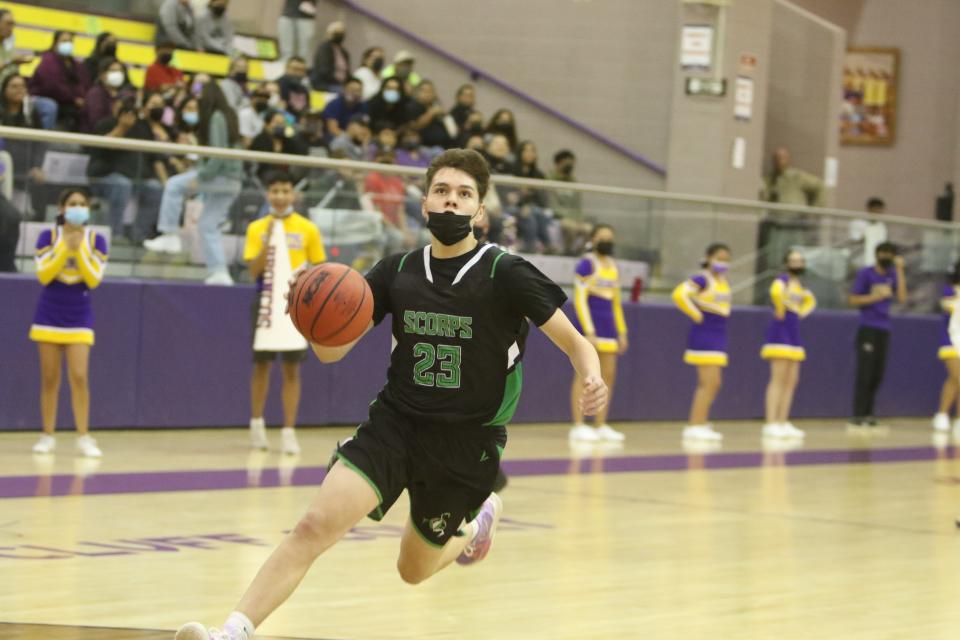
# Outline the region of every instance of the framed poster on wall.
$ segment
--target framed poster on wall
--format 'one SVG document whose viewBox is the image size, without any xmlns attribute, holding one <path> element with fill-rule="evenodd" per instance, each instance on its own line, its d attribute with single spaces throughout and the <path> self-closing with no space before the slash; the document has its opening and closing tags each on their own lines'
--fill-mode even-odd
<svg viewBox="0 0 960 640">
<path fill-rule="evenodd" d="M 900 50 L 896 48 L 854 47 L 847 50 L 844 61 L 843 76 L 843 97 L 840 128 L 841 144 L 850 145 L 892 145 L 895 139 L 897 108 L 897 92 Z"/>
</svg>

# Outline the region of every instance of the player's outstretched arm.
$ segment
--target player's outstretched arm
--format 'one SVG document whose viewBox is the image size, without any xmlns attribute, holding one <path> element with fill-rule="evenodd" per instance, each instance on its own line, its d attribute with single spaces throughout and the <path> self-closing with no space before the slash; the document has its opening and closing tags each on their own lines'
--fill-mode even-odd
<svg viewBox="0 0 960 640">
<path fill-rule="evenodd" d="M 334 347 L 328 347 L 311 342 L 310 345 L 317 358 L 323 363 L 334 363 L 344 358 L 357 343 L 375 326 L 372 320 L 361 335 L 353 341 L 345 345 Z"/>
<path fill-rule="evenodd" d="M 601 377 L 600 362 L 596 349 L 576 329 L 562 310 L 557 309 L 548 321 L 539 328 L 550 338 L 552 342 L 568 356 L 573 367 L 584 381 L 584 392 L 580 401 L 585 415 L 593 415 L 606 405 L 608 393 L 607 388 Z"/>
</svg>

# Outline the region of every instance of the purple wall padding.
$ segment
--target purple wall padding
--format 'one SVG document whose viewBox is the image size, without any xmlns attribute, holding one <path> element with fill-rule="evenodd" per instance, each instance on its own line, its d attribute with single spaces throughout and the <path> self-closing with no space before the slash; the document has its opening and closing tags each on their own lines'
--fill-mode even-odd
<svg viewBox="0 0 960 640">
<path fill-rule="evenodd" d="M 93 292 L 97 342 L 91 354 L 92 425 L 96 428 L 203 427 L 245 425 L 249 417 L 250 306 L 254 291 L 249 285 L 230 288 L 166 282 L 112 280 Z M 677 310 L 665 304 L 629 305 L 625 311 L 631 334 L 631 349 L 620 361 L 611 420 L 685 420 L 695 380 L 695 371 L 681 362 L 688 322 Z M 39 428 L 38 384 L 39 378 L 36 347 L 26 338 L 41 285 L 26 276 L 1 276 L 0 289 L 0 431 Z M 304 366 L 300 424 L 350 424 L 359 422 L 385 379 L 390 340 L 385 324 L 369 335 L 341 364 L 323 366 L 312 357 Z M 846 417 L 850 412 L 854 367 L 855 313 L 823 310 L 817 312 L 802 325 L 808 351 L 795 404 L 795 417 Z M 940 319 L 933 316 L 896 317 L 886 380 L 879 395 L 878 415 L 928 415 L 935 411 L 944 373 L 936 358 Z M 712 417 L 719 419 L 760 419 L 769 367 L 758 356 L 769 313 L 765 309 L 737 308 L 730 324 L 731 363 Z M 524 391 L 515 422 L 565 421 L 569 419 L 569 387 L 573 375 L 565 358 L 540 331 L 532 330 L 525 359 Z M 275 370 L 267 414 L 270 424 L 280 422 L 279 372 Z M 64 378 L 58 426 L 72 425 L 67 384 Z"/>
</svg>

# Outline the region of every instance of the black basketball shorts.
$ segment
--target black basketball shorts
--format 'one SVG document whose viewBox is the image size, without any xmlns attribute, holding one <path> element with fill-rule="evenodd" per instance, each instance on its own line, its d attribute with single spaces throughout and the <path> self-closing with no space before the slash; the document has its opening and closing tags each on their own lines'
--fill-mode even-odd
<svg viewBox="0 0 960 640">
<path fill-rule="evenodd" d="M 472 520 L 492 491 L 497 477 L 501 455 L 506 443 L 506 428 L 480 425 L 468 426 L 435 425 L 388 409 L 378 402 L 371 406 L 368 420 L 361 424 L 355 435 L 338 447 L 336 458 L 366 479 L 378 496 L 380 503 L 369 517 L 380 521 L 405 488 L 409 493 L 412 524 L 425 542 L 434 547 L 442 547 L 452 535 L 457 535 L 462 522 Z"/>
</svg>

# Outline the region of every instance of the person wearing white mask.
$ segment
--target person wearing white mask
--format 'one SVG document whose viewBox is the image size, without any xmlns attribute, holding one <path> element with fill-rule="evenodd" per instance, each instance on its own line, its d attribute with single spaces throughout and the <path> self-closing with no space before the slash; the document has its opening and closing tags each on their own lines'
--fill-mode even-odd
<svg viewBox="0 0 960 640">
<path fill-rule="evenodd" d="M 677 286 L 672 295 L 673 300 L 680 310 L 693 321 L 688 338 L 688 347 L 684 354 L 684 362 L 696 367 L 698 372 L 698 382 L 691 407 L 689 422 L 683 433 L 684 442 L 694 440 L 718 443 L 723 437 L 709 425 L 709 412 L 721 386 L 723 369 L 728 365 L 727 346 L 727 321 L 731 311 L 732 296 L 730 286 L 726 276 L 729 270 L 731 255 L 729 247 L 721 243 L 713 243 L 707 249 L 702 263 L 703 270 Z"/>
<path fill-rule="evenodd" d="M 112 116 L 114 112 L 113 107 L 116 101 L 135 96 L 135 91 L 128 83 L 125 66 L 115 59 L 103 59 L 100 64 L 97 83 L 87 92 L 81 118 L 81 132 L 89 133 L 93 131 L 97 124 L 103 120 Z"/>
<path fill-rule="evenodd" d="M 54 35 L 52 48 L 41 55 L 41 61 L 29 81 L 29 91 L 32 96 L 42 96 L 55 101 L 58 105 L 57 122 L 63 130 L 76 131 L 79 125 L 86 95 L 91 85 L 91 81 L 84 65 L 74 57 L 74 42 L 72 33 L 58 30 Z"/>
<path fill-rule="evenodd" d="M 35 454 L 52 454 L 56 448 L 55 432 L 62 363 L 65 358 L 69 377 L 73 414 L 77 433 L 76 450 L 79 455 L 96 458 L 102 455 L 95 441 L 89 434 L 89 395 L 88 366 L 90 350 L 94 342 L 93 318 L 89 292 L 101 283 L 107 259 L 108 247 L 105 237 L 86 226 L 90 213 L 90 197 L 84 189 L 68 188 L 60 196 L 60 212 L 55 227 L 41 232 L 36 245 L 36 274 L 44 289 L 39 300 L 29 335 L 31 340 L 38 343 L 41 374 L 41 408 L 43 435 L 33 448 Z"/>
</svg>

